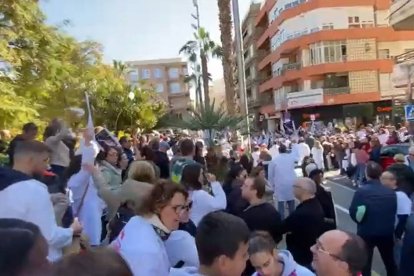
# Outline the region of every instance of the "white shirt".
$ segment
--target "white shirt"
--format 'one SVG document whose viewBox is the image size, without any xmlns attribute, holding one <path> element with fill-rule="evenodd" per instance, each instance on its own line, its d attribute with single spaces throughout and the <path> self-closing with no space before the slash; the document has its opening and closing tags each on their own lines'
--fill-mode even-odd
<svg viewBox="0 0 414 276">
<path fill-rule="evenodd" d="M 133 274 L 137 276 L 143 275 L 148 275 L 167 276 L 171 267 L 164 243 L 156 233 L 151 224 L 145 219 L 139 216 L 134 216 L 129 221 L 116 239 L 111 245 L 111 247 L 118 251 L 129 266 Z"/>
<path fill-rule="evenodd" d="M 55 261 L 62 257 L 62 248 L 71 244 L 72 240 L 73 232 L 71 228 L 66 229 L 58 226 L 57 224 L 53 207 L 47 188 L 47 186 L 37 180 L 31 179 L 32 180 L 23 181 L 13 184 L 0 192 L 0 200 L 1 204 L 0 213 L 0 218 L 14 218 L 24 220 L 32 223 L 38 226 L 42 234 L 48 242 L 49 248 L 48 260 Z"/>
<path fill-rule="evenodd" d="M 407 195 L 407 194 L 401 191 L 396 191 L 397 203 L 397 215 L 410 215 L 411 213 L 412 202 L 408 196 Z"/>
<path fill-rule="evenodd" d="M 194 223 L 197 227 L 203 217 L 208 214 L 215 211 L 225 209 L 227 205 L 227 201 L 225 193 L 220 183 L 218 182 L 214 182 L 211 184 L 213 196 L 203 190 L 196 190 L 190 192 L 190 197 L 193 203 L 192 208 L 190 212 L 190 218 Z"/>
</svg>

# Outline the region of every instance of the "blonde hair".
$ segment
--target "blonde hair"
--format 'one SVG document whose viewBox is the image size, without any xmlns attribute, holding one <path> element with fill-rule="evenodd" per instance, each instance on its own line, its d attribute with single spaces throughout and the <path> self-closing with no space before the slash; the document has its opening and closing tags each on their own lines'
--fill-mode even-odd
<svg viewBox="0 0 414 276">
<path fill-rule="evenodd" d="M 149 183 L 143 182 L 139 182 L 131 179 L 127 179 L 121 186 L 120 190 L 118 192 L 119 200 L 121 204 L 129 203 L 129 207 L 132 208 L 135 214 L 142 214 L 142 210 L 144 202 L 150 195 L 155 185 Z"/>
<path fill-rule="evenodd" d="M 147 161 L 139 160 L 141 161 L 135 161 L 130 164 L 130 167 L 128 173 L 128 179 L 131 179 L 137 181 L 144 182 L 152 184 L 155 184 L 157 181 L 156 173 L 153 165 Z"/>
<path fill-rule="evenodd" d="M 318 149 L 321 149 L 322 147 L 322 145 L 320 141 L 316 140 L 314 144 L 314 147 Z"/>
</svg>

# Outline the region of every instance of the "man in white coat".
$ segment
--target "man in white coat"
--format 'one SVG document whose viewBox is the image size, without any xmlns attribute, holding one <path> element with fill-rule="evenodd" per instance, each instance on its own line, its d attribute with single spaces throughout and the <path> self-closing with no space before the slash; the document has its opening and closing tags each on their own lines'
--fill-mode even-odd
<svg viewBox="0 0 414 276">
<path fill-rule="evenodd" d="M 21 141 L 16 147 L 14 154 L 14 162 L 13 169 L 5 168 L 0 168 L 0 200 L 1 204 L 0 213 L 0 218 L 15 218 L 30 222 L 38 226 L 49 245 L 49 252 L 48 259 L 51 261 L 57 261 L 62 255 L 62 249 L 71 244 L 73 235 L 81 234 L 82 228 L 77 220 L 68 228 L 59 227 L 56 222 L 55 212 L 52 203 L 51 198 L 46 185 L 34 179 L 33 177 L 44 172 L 48 165 L 49 156 L 50 152 L 48 147 L 41 142 L 35 141 Z"/>
<path fill-rule="evenodd" d="M 294 183 L 297 177 L 295 171 L 295 166 L 296 158 L 294 154 L 288 153 L 285 145 L 281 144 L 279 147 L 279 155 L 274 158 L 271 162 L 269 166 L 269 181 L 273 188 L 275 200 L 277 201 L 277 208 L 283 220 L 285 217 L 285 204 L 287 203 L 290 215 L 294 211 L 295 207 L 295 203 L 294 199 L 293 188 Z"/>
<path fill-rule="evenodd" d="M 301 166 L 303 162 L 304 158 L 310 156 L 311 152 L 310 148 L 307 143 L 306 145 L 304 138 L 303 140 L 302 136 L 300 139 L 299 137 L 299 142 L 297 146 L 298 154 L 299 156 L 298 165 Z"/>
</svg>

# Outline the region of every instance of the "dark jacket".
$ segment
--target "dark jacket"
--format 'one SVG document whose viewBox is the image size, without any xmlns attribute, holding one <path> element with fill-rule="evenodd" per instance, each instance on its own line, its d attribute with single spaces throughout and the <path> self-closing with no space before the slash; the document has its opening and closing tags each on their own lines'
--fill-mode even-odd
<svg viewBox="0 0 414 276">
<path fill-rule="evenodd" d="M 245 209 L 247 208 L 249 204 L 246 200 L 242 198 L 241 191 L 241 185 L 239 181 L 238 180 L 234 180 L 231 186 L 231 189 L 227 190 L 226 194 L 227 200 L 227 206 L 226 211 L 231 214 L 238 216 L 240 216 Z"/>
<path fill-rule="evenodd" d="M 2 167 L 0 167 L 0 191 L 1 191 L 5 189 L 11 185 L 15 183 L 32 179 L 33 178 L 19 171 L 14 170 L 10 168 Z"/>
<path fill-rule="evenodd" d="M 377 180 L 369 180 L 360 188 L 355 193 L 349 209 L 350 217 L 357 223 L 357 234 L 361 236 L 369 236 L 380 237 L 393 235 L 394 231 L 397 204 L 396 195 L 394 191 L 384 186 Z"/>
<path fill-rule="evenodd" d="M 281 232 L 282 224 L 281 216 L 274 206 L 269 203 L 265 202 L 258 205 L 250 206 L 245 209 L 240 216 L 244 220 L 251 231 L 267 231 L 273 238 L 276 243 L 278 243 L 282 240 L 282 236 Z"/>
<path fill-rule="evenodd" d="M 380 161 L 381 153 L 381 146 L 376 146 L 378 147 L 374 147 L 371 149 L 370 156 L 370 160 L 375 162 L 380 163 L 381 159 Z"/>
<path fill-rule="evenodd" d="M 155 158 L 154 162 L 158 167 L 160 171 L 160 178 L 165 179 L 169 179 L 170 177 L 170 161 L 167 154 L 164 152 L 159 151 L 155 151 Z"/>
<path fill-rule="evenodd" d="M 286 238 L 287 249 L 291 252 L 296 262 L 304 266 L 310 266 L 312 259 L 312 254 L 309 248 L 314 245 L 317 239 L 322 233 L 324 226 L 324 212 L 317 198 L 314 197 L 299 204 L 294 212 L 282 222 L 282 233 L 287 233 Z"/>
<path fill-rule="evenodd" d="M 134 160 L 134 153 L 131 149 L 127 148 L 123 148 L 123 152 L 124 152 L 128 160 L 128 164 L 131 164 Z"/>
<path fill-rule="evenodd" d="M 315 196 L 318 200 L 321 205 L 322 208 L 324 213 L 325 223 L 324 231 L 328 231 L 331 230 L 336 229 L 336 217 L 334 205 L 331 192 L 325 190 L 321 185 L 317 185 L 317 191 Z"/>
</svg>

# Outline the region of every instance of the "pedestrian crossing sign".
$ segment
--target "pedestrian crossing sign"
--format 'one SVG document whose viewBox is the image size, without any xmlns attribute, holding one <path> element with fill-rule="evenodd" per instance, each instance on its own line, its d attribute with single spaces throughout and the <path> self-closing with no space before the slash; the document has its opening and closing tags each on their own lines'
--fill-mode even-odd
<svg viewBox="0 0 414 276">
<path fill-rule="evenodd" d="M 405 117 L 407 121 L 414 121 L 414 105 L 405 105 L 404 110 L 405 108 Z"/>
</svg>

